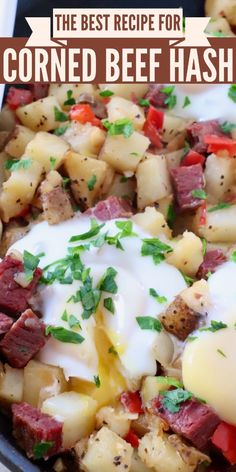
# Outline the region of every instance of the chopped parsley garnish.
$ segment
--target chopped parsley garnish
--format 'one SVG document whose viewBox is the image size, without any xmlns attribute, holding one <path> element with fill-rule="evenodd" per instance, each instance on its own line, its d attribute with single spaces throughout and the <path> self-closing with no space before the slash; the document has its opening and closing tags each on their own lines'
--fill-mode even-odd
<svg viewBox="0 0 236 472">
<path fill-rule="evenodd" d="M 23 258 L 24 270 L 26 277 L 27 280 L 30 281 L 33 279 L 34 272 L 38 265 L 41 257 L 32 255 L 31 253 L 25 250 L 24 249 Z"/>
<path fill-rule="evenodd" d="M 230 259 L 231 261 L 236 263 L 236 251 L 235 251 L 231 254 Z"/>
<path fill-rule="evenodd" d="M 57 162 L 57 159 L 55 157 L 51 156 L 49 160 L 50 160 L 50 170 L 54 170 Z"/>
<path fill-rule="evenodd" d="M 117 351 L 115 350 L 114 346 L 112 346 L 108 349 L 108 353 L 111 354 L 117 355 Z"/>
<path fill-rule="evenodd" d="M 224 123 L 220 125 L 221 128 L 224 133 L 231 133 L 233 129 L 235 129 L 236 128 L 236 124 L 226 121 Z"/>
<path fill-rule="evenodd" d="M 63 178 L 63 182 L 62 185 L 64 189 L 67 189 L 69 184 L 70 184 L 71 180 L 69 177 L 61 177 Z"/>
<path fill-rule="evenodd" d="M 115 310 L 114 302 L 113 301 L 111 297 L 109 297 L 104 299 L 104 307 L 113 314 L 114 314 Z"/>
<path fill-rule="evenodd" d="M 217 352 L 222 356 L 226 358 L 227 358 L 227 357 L 224 352 L 220 349 L 217 349 Z"/>
<path fill-rule="evenodd" d="M 187 342 L 191 342 L 197 339 L 197 336 L 188 336 L 186 340 Z"/>
<path fill-rule="evenodd" d="M 105 238 L 106 243 L 110 245 L 114 245 L 116 248 L 121 250 L 124 251 L 124 248 L 120 241 L 120 233 L 118 233 L 114 236 L 112 236 L 106 235 Z"/>
<path fill-rule="evenodd" d="M 97 388 L 99 388 L 101 386 L 101 382 L 99 376 L 94 376 L 94 382 Z"/>
<path fill-rule="evenodd" d="M 46 327 L 46 335 L 50 334 L 57 340 L 64 343 L 81 344 L 84 340 L 84 338 L 79 334 L 73 331 L 68 330 L 62 327 L 59 327 L 51 326 L 50 325 Z"/>
<path fill-rule="evenodd" d="M 173 225 L 176 218 L 176 214 L 174 210 L 174 205 L 172 203 L 168 206 L 167 215 L 167 222 L 169 227 L 172 228 L 173 228 Z"/>
<path fill-rule="evenodd" d="M 94 187 L 97 181 L 97 179 L 96 175 L 93 175 L 87 183 L 87 186 L 90 191 L 94 190 Z"/>
<path fill-rule="evenodd" d="M 131 152 L 130 155 L 137 157 L 140 155 L 136 152 Z"/>
<path fill-rule="evenodd" d="M 138 104 L 141 106 L 146 107 L 150 106 L 150 101 L 147 99 L 139 99 Z"/>
<path fill-rule="evenodd" d="M 202 244 L 202 252 L 203 256 L 205 256 L 207 249 L 207 240 L 205 238 L 201 238 Z"/>
<path fill-rule="evenodd" d="M 62 313 L 61 319 L 66 322 L 68 321 L 68 314 L 67 310 L 64 310 L 63 315 Z"/>
<path fill-rule="evenodd" d="M 68 323 L 70 328 L 80 328 L 81 330 L 81 325 L 78 319 L 72 314 L 70 315 L 69 315 L 68 319 Z"/>
<path fill-rule="evenodd" d="M 64 103 L 64 106 L 71 106 L 76 104 L 76 101 L 74 97 L 73 96 L 73 92 L 72 90 L 68 90 L 67 93 L 67 99 Z"/>
<path fill-rule="evenodd" d="M 204 199 L 204 201 L 207 197 L 206 192 L 202 189 L 194 189 L 193 191 L 192 189 L 191 195 L 195 198 L 200 199 Z"/>
<path fill-rule="evenodd" d="M 102 91 L 98 94 L 102 97 L 109 97 L 115 94 L 114 93 L 114 92 L 111 91 L 107 89 Z"/>
<path fill-rule="evenodd" d="M 191 393 L 187 391 L 182 388 L 177 388 L 177 389 L 160 392 L 160 394 L 162 397 L 162 403 L 164 407 L 168 409 L 171 413 L 175 413 L 179 412 L 181 404 L 186 401 L 192 398 L 193 397 L 192 393 Z"/>
<path fill-rule="evenodd" d="M 188 276 L 185 274 L 183 273 L 185 272 L 180 271 L 187 285 L 190 286 L 194 283 L 194 279 L 192 277 Z"/>
<path fill-rule="evenodd" d="M 169 253 L 173 251 L 173 249 L 168 245 L 164 243 L 157 238 L 146 238 L 141 241 L 143 241 L 141 249 L 141 255 L 144 256 L 152 256 L 153 260 L 155 264 L 159 264 L 161 262 L 165 259 L 165 253 Z"/>
<path fill-rule="evenodd" d="M 206 275 L 207 280 L 213 273 L 214 272 L 208 271 Z"/>
<path fill-rule="evenodd" d="M 169 386 L 173 386 L 177 388 L 181 388 L 183 387 L 183 383 L 176 379 L 176 378 L 168 376 L 157 376 L 157 382 L 161 382 L 161 383 L 166 385 Z"/>
<path fill-rule="evenodd" d="M 105 225 L 104 223 L 99 225 L 98 224 L 96 220 L 97 219 L 92 218 L 91 221 L 91 226 L 90 230 L 82 234 L 74 236 L 70 238 L 69 242 L 75 242 L 83 240 L 89 239 L 97 235 L 104 226 Z"/>
<path fill-rule="evenodd" d="M 133 225 L 132 221 L 128 220 L 124 221 L 116 221 L 115 224 L 117 228 L 121 230 L 120 234 L 118 235 L 122 238 L 128 237 L 132 237 L 137 236 L 137 233 L 133 232 Z"/>
<path fill-rule="evenodd" d="M 232 84 L 229 88 L 228 92 L 228 96 L 232 101 L 236 103 L 236 84 Z"/>
<path fill-rule="evenodd" d="M 165 103 L 168 107 L 170 110 L 174 108 L 177 102 L 177 98 L 176 95 L 173 94 L 173 92 L 175 88 L 175 86 L 169 86 L 162 88 L 160 91 L 166 94 L 167 96 L 166 100 L 165 98 Z"/>
<path fill-rule="evenodd" d="M 162 325 L 160 321 L 160 320 L 157 319 L 150 316 L 144 316 L 142 317 L 136 317 L 137 322 L 141 329 L 144 330 L 150 330 L 160 332 L 162 331 Z"/>
<path fill-rule="evenodd" d="M 82 314 L 82 318 L 84 319 L 88 319 L 96 310 L 100 300 L 101 294 L 99 290 L 95 289 L 93 289 L 92 285 L 92 281 L 91 277 L 88 277 L 84 284 L 80 289 L 79 292 L 80 300 L 82 304 L 84 310 Z"/>
<path fill-rule="evenodd" d="M 227 208 L 231 207 L 232 205 L 231 203 L 223 202 L 220 203 L 208 209 L 208 212 L 212 212 Z"/>
<path fill-rule="evenodd" d="M 191 103 L 191 101 L 188 96 L 185 96 L 182 108 L 184 108 L 190 105 Z"/>
<path fill-rule="evenodd" d="M 166 297 L 164 296 L 160 296 L 156 291 L 154 288 L 150 288 L 149 290 L 149 294 L 154 298 L 155 298 L 156 301 L 161 304 L 166 303 L 168 301 Z"/>
<path fill-rule="evenodd" d="M 49 450 L 54 446 L 55 442 L 53 441 L 43 441 L 45 442 L 36 443 L 33 447 L 33 452 L 34 458 L 35 460 L 39 460 L 46 456 Z"/>
<path fill-rule="evenodd" d="M 69 125 L 63 125 L 65 126 L 58 127 L 58 128 L 54 130 L 53 134 L 55 134 L 57 136 L 62 136 L 66 131 L 69 127 Z"/>
<path fill-rule="evenodd" d="M 57 107 L 55 105 L 54 110 L 55 121 L 63 122 L 68 121 L 68 116 Z"/>
<path fill-rule="evenodd" d="M 116 121 L 112 123 L 107 120 L 108 119 L 103 119 L 102 122 L 103 126 L 108 130 L 108 135 L 113 136 L 118 135 L 122 135 L 127 138 L 128 138 L 133 134 L 134 130 L 134 126 L 133 122 L 129 119 L 128 118 L 125 118 L 117 120 Z"/>
<path fill-rule="evenodd" d="M 110 267 L 107 270 L 99 283 L 97 288 L 101 291 L 104 291 L 109 293 L 116 294 L 118 290 L 118 287 L 116 281 L 114 280 L 117 274 L 117 272 L 114 268 Z"/>
<path fill-rule="evenodd" d="M 227 324 L 224 323 L 220 321 L 211 320 L 210 326 L 205 328 L 205 327 L 199 329 L 199 331 L 206 331 L 215 332 L 219 330 L 227 328 Z"/>
<path fill-rule="evenodd" d="M 121 176 L 120 181 L 120 183 L 126 183 L 129 179 L 129 177 L 123 176 Z"/>
<path fill-rule="evenodd" d="M 25 170 L 29 168 L 32 164 L 33 160 L 29 158 L 27 159 L 8 159 L 6 160 L 4 165 L 5 169 L 12 171 L 17 171 L 15 170 L 23 169 Z"/>
</svg>

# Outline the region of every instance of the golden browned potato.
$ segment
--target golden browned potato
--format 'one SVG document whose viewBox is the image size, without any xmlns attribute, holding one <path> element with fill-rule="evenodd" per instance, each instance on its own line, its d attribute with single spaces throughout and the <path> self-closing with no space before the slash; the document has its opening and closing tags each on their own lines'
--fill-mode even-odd
<svg viewBox="0 0 236 472">
<path fill-rule="evenodd" d="M 204 462 L 209 463 L 210 465 L 211 461 L 210 457 L 197 450 L 196 448 L 189 446 L 184 443 L 179 436 L 175 434 L 172 434 L 168 436 L 168 440 L 170 444 L 174 447 L 181 457 L 185 463 L 191 467 L 195 467 L 194 470 L 195 470 L 197 466 Z"/>
<path fill-rule="evenodd" d="M 24 226 L 20 225 L 14 221 L 9 223 L 8 224 L 4 229 L 1 240 L 0 247 L 0 257 L 4 257 L 8 250 L 14 243 L 20 239 L 25 236 L 29 229 L 28 226 Z"/>
<path fill-rule="evenodd" d="M 27 144 L 34 138 L 35 134 L 36 133 L 25 126 L 20 125 L 16 125 L 16 126 L 13 133 L 12 132 L 11 138 L 8 142 L 5 148 L 5 151 L 11 156 L 15 158 L 19 158 L 24 154 Z"/>
<path fill-rule="evenodd" d="M 184 341 L 187 337 L 193 330 L 197 328 L 199 319 L 197 313 L 188 307 L 179 294 L 175 299 L 169 306 L 166 310 L 160 317 L 161 322 L 167 331 L 174 335 L 179 339 Z"/>
<path fill-rule="evenodd" d="M 68 193 L 64 189 L 62 185 L 63 183 L 63 179 L 57 171 L 51 171 L 43 182 L 40 187 L 43 212 L 44 217 L 48 222 L 50 224 L 57 224 L 61 222 L 69 219 L 73 217 L 74 213 Z"/>
</svg>

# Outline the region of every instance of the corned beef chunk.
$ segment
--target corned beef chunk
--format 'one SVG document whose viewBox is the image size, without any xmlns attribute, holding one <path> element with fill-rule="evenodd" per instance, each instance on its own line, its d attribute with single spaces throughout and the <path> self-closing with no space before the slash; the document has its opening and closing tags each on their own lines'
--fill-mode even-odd
<svg viewBox="0 0 236 472">
<path fill-rule="evenodd" d="M 8 332 L 11 327 L 13 323 L 13 319 L 3 313 L 0 313 L 0 336 Z"/>
<path fill-rule="evenodd" d="M 46 343 L 45 326 L 32 311 L 33 310 L 27 309 L 13 325 L 0 343 L 0 351 L 11 366 L 17 368 L 24 368 L 29 361 Z"/>
<path fill-rule="evenodd" d="M 150 86 L 149 84 L 149 89 L 146 95 L 145 94 L 145 99 L 149 100 L 150 104 L 158 108 L 167 108 L 167 104 L 165 102 L 168 96 L 164 93 L 160 91 L 164 88 L 164 85 L 152 84 Z"/>
<path fill-rule="evenodd" d="M 33 96 L 33 100 L 38 100 L 47 97 L 48 93 L 49 85 L 47 84 L 31 84 L 30 83 L 29 88 Z"/>
<path fill-rule="evenodd" d="M 18 444 L 26 453 L 29 458 L 39 459 L 42 458 L 46 459 L 51 456 L 59 453 L 62 447 L 62 431 L 63 423 L 62 423 L 37 409 L 26 403 L 22 403 L 18 404 L 13 404 L 12 408 L 13 418 L 13 434 L 16 439 Z"/>
<path fill-rule="evenodd" d="M 15 276 L 20 273 L 24 272 L 24 267 L 22 262 L 10 256 L 6 256 L 0 264 L 0 310 L 15 315 L 27 309 L 29 305 L 29 300 L 33 294 L 40 278 L 42 273 L 41 269 L 37 268 L 34 272 L 33 280 L 30 283 L 25 289 L 15 281 Z"/>
<path fill-rule="evenodd" d="M 132 216 L 132 209 L 130 204 L 127 200 L 113 196 L 109 196 L 106 200 L 101 201 L 93 208 L 86 211 L 86 214 L 94 216 L 100 220 L 105 221 L 117 218 L 128 218 Z"/>
<path fill-rule="evenodd" d="M 219 136 L 224 136 L 218 120 L 207 120 L 209 121 L 196 122 L 187 127 L 187 131 L 191 146 L 194 151 L 201 153 L 206 153 L 207 151 L 208 145 L 206 144 L 204 139 L 205 135 L 209 135 L 213 134 Z"/>
<path fill-rule="evenodd" d="M 204 257 L 204 259 L 198 270 L 197 274 L 197 278 L 199 279 L 204 278 L 206 277 L 208 273 L 214 273 L 217 268 L 227 260 L 225 256 L 222 251 L 222 250 L 218 249 L 214 249 L 216 250 L 207 251 Z"/>
<path fill-rule="evenodd" d="M 172 169 L 171 172 L 172 181 L 174 189 L 175 197 L 180 211 L 191 210 L 200 207 L 202 204 L 203 200 L 193 195 L 196 190 L 202 190 L 204 185 L 203 174 L 203 170 L 201 164 L 196 164 L 191 166 L 183 166 Z"/>
<path fill-rule="evenodd" d="M 212 435 L 220 421 L 217 415 L 205 404 L 201 403 L 195 399 L 188 400 L 181 404 L 178 412 L 173 413 L 166 408 L 163 404 L 163 397 L 160 396 L 152 401 L 152 412 L 162 418 L 170 427 L 175 433 L 180 435 L 191 442 L 197 449 L 202 450 L 206 447 Z"/>
</svg>

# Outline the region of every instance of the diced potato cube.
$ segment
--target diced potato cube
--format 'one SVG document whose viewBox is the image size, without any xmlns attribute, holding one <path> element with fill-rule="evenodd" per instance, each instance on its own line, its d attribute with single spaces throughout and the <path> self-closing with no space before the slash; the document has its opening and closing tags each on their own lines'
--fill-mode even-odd
<svg viewBox="0 0 236 472">
<path fill-rule="evenodd" d="M 206 239 L 208 242 L 217 243 L 215 242 L 228 243 L 234 243 L 236 238 L 236 204 L 229 207 L 211 212 L 207 211 L 212 207 L 207 206 L 206 219 L 206 224 L 202 227 L 199 222 L 200 214 L 200 209 L 197 213 L 195 220 L 195 232 Z"/>
<path fill-rule="evenodd" d="M 179 167 L 181 160 L 183 157 L 185 153 L 184 148 L 183 149 L 179 149 L 175 151 L 171 152 L 167 152 L 169 153 L 165 154 L 167 163 L 168 170 L 170 170 L 174 168 Z"/>
<path fill-rule="evenodd" d="M 171 194 L 166 197 L 162 199 L 157 201 L 158 209 L 158 211 L 162 213 L 166 220 L 169 214 L 170 206 L 173 205 L 173 194 Z"/>
<path fill-rule="evenodd" d="M 46 413 L 52 416 L 55 416 L 63 422 L 63 448 L 71 448 L 82 438 L 88 435 L 93 431 L 95 423 L 95 416 L 97 405 L 96 401 L 85 395 L 70 391 L 71 392 L 65 392 L 53 397 L 47 399 L 43 402 L 41 410 Z"/>
<path fill-rule="evenodd" d="M 108 119 L 110 122 L 114 122 L 120 119 L 126 118 L 132 121 L 136 130 L 142 130 L 145 120 L 144 112 L 140 107 L 131 101 L 120 97 L 112 97 L 107 105 Z"/>
<path fill-rule="evenodd" d="M 41 407 L 42 402 L 48 398 L 59 394 L 63 392 L 67 389 L 67 384 L 64 375 L 63 371 L 61 368 L 44 364 L 36 360 L 31 360 L 27 365 L 24 370 L 24 385 L 23 400 L 31 405 L 35 407 Z"/>
<path fill-rule="evenodd" d="M 148 158 L 139 164 L 137 170 L 136 174 L 137 182 L 137 200 L 138 208 L 142 209 L 148 206 L 165 197 L 171 193 L 171 187 L 168 169 L 167 168 L 166 159 L 164 155 L 155 155 L 151 156 L 148 152 Z"/>
<path fill-rule="evenodd" d="M 67 94 L 68 91 L 72 91 L 72 97 L 77 101 L 79 97 L 82 93 L 86 93 L 92 95 L 94 95 L 95 91 L 96 90 L 94 85 L 90 84 L 51 84 L 49 88 L 48 96 L 54 96 L 62 108 L 68 108 L 64 106 L 64 102 L 68 99 Z"/>
<path fill-rule="evenodd" d="M 8 404 L 21 402 L 23 397 L 23 385 L 24 373 L 23 369 L 16 369 L 11 367 L 7 364 L 3 365 L 5 366 L 1 365 L 0 372 L 0 404 Z"/>
<path fill-rule="evenodd" d="M 135 172 L 136 169 L 150 143 L 148 138 L 138 132 L 134 132 L 129 138 L 127 138 L 121 135 L 115 136 L 111 136 L 107 135 L 105 142 L 103 146 L 99 155 L 99 159 L 106 161 L 109 164 L 116 170 L 119 172 L 124 172 L 128 171 Z"/>
<path fill-rule="evenodd" d="M 95 158 L 97 157 L 105 140 L 106 134 L 103 130 L 95 126 L 93 126 L 89 123 L 83 124 L 73 121 L 62 137 L 66 141 L 70 144 L 71 148 L 76 152 L 83 155 Z"/>
<path fill-rule="evenodd" d="M 43 167 L 43 169 L 47 172 L 51 169 L 52 165 L 50 158 L 54 159 L 53 160 L 53 169 L 55 170 L 61 166 L 65 158 L 65 153 L 69 150 L 69 145 L 61 138 L 55 135 L 45 132 L 38 132 L 35 136 L 33 140 L 29 142 L 26 148 L 25 152 L 27 156 L 32 158 L 34 161 L 38 161 Z"/>
<path fill-rule="evenodd" d="M 207 195 L 213 198 L 213 201 L 222 201 L 232 187 L 234 183 L 235 177 L 234 173 L 236 168 L 235 161 L 234 159 L 225 157 L 219 157 L 212 153 L 206 160 L 206 166 L 204 174 L 206 181 L 206 191 Z"/>
<path fill-rule="evenodd" d="M 153 472 L 152 469 L 148 468 L 141 460 L 136 451 L 134 451 L 132 458 L 132 462 L 130 472 Z"/>
<path fill-rule="evenodd" d="M 105 179 L 108 166 L 105 162 L 95 159 L 89 157 L 83 156 L 71 151 L 69 151 L 66 156 L 65 164 L 65 168 L 68 174 L 72 181 L 72 185 L 71 186 L 73 194 L 77 202 L 82 204 L 86 207 L 91 207 L 94 203 L 96 198 L 98 197 Z"/>
<path fill-rule="evenodd" d="M 201 239 L 191 232 L 185 231 L 182 238 L 173 245 L 173 251 L 167 255 L 167 262 L 173 265 L 177 268 L 182 271 L 189 276 L 194 276 L 203 260 L 203 252 L 202 243 Z"/>
<path fill-rule="evenodd" d="M 113 94 L 126 99 L 131 100 L 134 96 L 137 98 L 141 98 L 147 93 L 148 89 L 148 85 L 146 84 L 122 84 L 119 83 L 115 84 L 99 84 L 100 89 L 103 90 L 108 90 L 112 92 L 113 92 Z"/>
<path fill-rule="evenodd" d="M 57 100 L 54 96 L 51 96 L 38 100 L 27 105 L 17 108 L 16 114 L 22 124 L 34 131 L 49 131 L 53 130 L 59 126 L 60 122 L 56 121 L 54 108 L 57 107 L 60 111 L 60 106 Z"/>
<path fill-rule="evenodd" d="M 104 427 L 94 435 L 91 436 L 88 442 L 88 448 L 86 453 L 81 462 L 82 467 L 88 472 L 124 472 L 124 470 L 130 471 L 133 448 L 125 441 L 116 434 L 105 427 Z"/>
<path fill-rule="evenodd" d="M 161 234 L 165 234 L 167 238 L 171 238 L 171 231 L 168 226 L 163 214 L 158 211 L 153 207 L 146 207 L 144 213 L 138 213 L 132 217 L 133 221 L 152 236 L 157 236 Z"/>
<path fill-rule="evenodd" d="M 97 412 L 96 419 L 96 428 L 99 429 L 105 425 L 112 431 L 122 437 L 125 437 L 129 431 L 131 424 L 131 419 L 137 419 L 137 415 L 128 413 L 120 408 L 115 408 L 108 406 L 102 408 Z"/>
<path fill-rule="evenodd" d="M 2 218 L 4 222 L 8 222 L 10 218 L 14 217 L 21 213 L 24 208 L 31 202 L 34 196 L 37 187 L 40 181 L 43 170 L 42 165 L 38 162 L 32 161 L 30 166 L 27 169 L 21 168 L 17 170 L 13 171 L 10 177 L 7 181 L 3 183 L 3 187 L 0 196 L 0 207 Z M 27 160 L 29 156 L 24 156 L 21 158 Z"/>
<path fill-rule="evenodd" d="M 185 119 L 175 115 L 173 115 L 169 113 L 165 113 L 164 116 L 163 131 L 162 138 L 165 143 L 169 142 L 174 138 L 181 132 L 186 129 L 186 121 Z"/>
<path fill-rule="evenodd" d="M 123 198 L 126 197 L 130 199 L 131 201 L 134 199 L 135 195 L 136 184 L 136 180 L 134 177 L 130 178 L 126 178 L 126 177 L 119 174 L 115 174 L 112 184 L 109 190 L 108 195 L 112 195 Z"/>
<path fill-rule="evenodd" d="M 201 280 L 194 282 L 193 285 L 187 288 L 181 292 L 181 296 L 184 301 L 188 307 L 197 313 L 204 315 L 206 315 L 210 304 L 210 297 L 209 288 L 208 284 L 206 280 L 201 279 Z"/>
<path fill-rule="evenodd" d="M 33 131 L 26 127 L 21 125 L 16 125 L 14 132 L 11 138 L 8 142 L 5 148 L 6 152 L 15 158 L 19 158 L 24 154 L 27 144 L 34 138 L 35 134 Z"/>
</svg>

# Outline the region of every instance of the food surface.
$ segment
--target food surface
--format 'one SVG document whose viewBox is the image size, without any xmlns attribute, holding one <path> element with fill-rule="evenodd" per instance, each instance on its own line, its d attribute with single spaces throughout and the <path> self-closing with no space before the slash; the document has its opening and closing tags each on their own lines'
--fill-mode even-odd
<svg viewBox="0 0 236 472">
<path fill-rule="evenodd" d="M 0 203 L 1 224 L 0 299 L 0 404 L 4 413 L 13 415 L 13 437 L 31 460 L 52 460 L 52 468 L 57 472 L 69 470 L 91 472 L 175 472 L 232 471 L 236 461 L 235 367 L 236 349 L 236 160 L 236 85 L 205 86 L 122 84 L 29 85 L 28 90 L 10 87 L 0 123 L 1 161 L 2 165 Z"/>
</svg>

